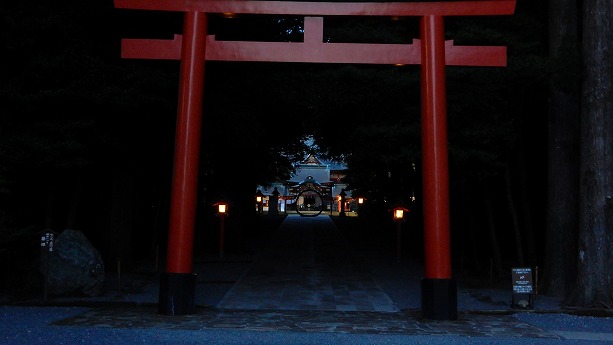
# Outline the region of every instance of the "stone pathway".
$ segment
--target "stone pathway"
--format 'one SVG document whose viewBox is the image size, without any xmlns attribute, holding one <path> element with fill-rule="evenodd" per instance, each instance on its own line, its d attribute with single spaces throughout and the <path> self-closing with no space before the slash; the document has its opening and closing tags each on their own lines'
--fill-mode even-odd
<svg viewBox="0 0 613 345">
<path fill-rule="evenodd" d="M 306 219 L 296 215 L 291 215 L 286 218 L 274 240 L 262 249 L 251 268 L 226 295 L 216 307 L 223 309 L 305 310 L 362 311 L 398 312 L 399 310 L 370 274 L 358 253 L 353 252 L 332 221 L 327 215 Z"/>
<path fill-rule="evenodd" d="M 53 323 L 54 326 L 198 330 L 224 329 L 233 330 L 306 332 L 324 332 L 366 334 L 425 335 L 457 335 L 469 337 L 516 337 L 560 339 L 560 336 L 523 322 L 509 313 L 460 313 L 456 321 L 435 321 L 422 319 L 420 310 L 413 309 L 400 310 L 372 276 L 361 252 L 353 251 L 329 217 L 325 216 L 307 219 L 296 216 L 288 216 L 278 232 L 268 244 L 261 246 L 249 269 L 240 277 L 235 274 L 241 270 L 219 271 L 219 282 L 231 275 L 236 283 L 215 306 L 199 307 L 195 315 L 169 316 L 158 314 L 156 304 L 121 305 L 93 308 L 79 315 Z"/>
<path fill-rule="evenodd" d="M 116 308 L 93 309 L 82 314 L 56 322 L 52 325 L 62 326 L 124 328 L 196 330 L 227 329 L 259 331 L 324 332 L 363 334 L 428 335 L 457 335 L 469 337 L 519 337 L 561 339 L 558 335 L 543 330 L 520 321 L 511 315 L 492 315 L 460 314 L 457 321 L 434 321 L 421 319 L 418 311 L 410 311 L 389 313 L 383 312 L 362 312 L 267 310 L 234 310 L 200 309 L 197 314 L 181 316 L 168 316 L 157 314 L 155 306 L 148 307 Z"/>
</svg>

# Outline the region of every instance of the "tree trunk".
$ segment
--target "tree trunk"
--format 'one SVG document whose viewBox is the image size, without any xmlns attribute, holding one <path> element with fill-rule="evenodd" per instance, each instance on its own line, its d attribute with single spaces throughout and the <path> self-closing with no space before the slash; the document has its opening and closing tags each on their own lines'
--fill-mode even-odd
<svg viewBox="0 0 613 345">
<path fill-rule="evenodd" d="M 582 45 L 584 60 L 583 72 L 584 76 L 581 107 L 582 115 L 581 125 L 580 170 L 580 205 L 578 255 L 578 277 L 575 304 L 584 307 L 613 307 L 613 91 L 612 87 L 613 69 L 613 60 L 611 55 L 613 46 L 613 4 L 610 0 L 592 0 L 583 2 L 583 41 Z"/>
<path fill-rule="evenodd" d="M 517 264 L 521 266 L 525 266 L 524 252 L 520 226 L 512 192 L 511 181 L 510 168 L 508 163 L 505 168 L 505 180 L 506 194 L 507 204 L 512 222 L 513 232 L 515 236 L 515 240 L 517 260 Z"/>
<path fill-rule="evenodd" d="M 494 217 L 492 207 L 492 201 L 486 187 L 483 188 L 486 216 L 487 220 L 489 233 L 490 237 L 490 242 L 493 260 L 497 278 L 501 278 L 503 276 L 502 263 L 502 256 L 498 239 Z"/>
<path fill-rule="evenodd" d="M 524 145 L 522 143 L 518 159 L 518 170 L 520 189 L 521 192 L 520 197 L 520 211 L 522 216 L 523 222 L 524 235 L 526 240 L 527 262 L 528 265 L 533 266 L 537 265 L 538 261 L 536 244 L 534 232 L 531 203 L 531 193 L 528 180 L 528 169 L 526 164 L 525 151 Z"/>
<path fill-rule="evenodd" d="M 56 186 L 51 181 L 47 187 L 46 200 L 45 210 L 44 223 L 45 229 L 53 229 L 53 220 L 55 211 L 56 195 Z"/>
<path fill-rule="evenodd" d="M 82 172 L 77 175 L 73 181 L 74 185 L 74 189 L 68 205 L 66 224 L 66 229 L 77 229 L 78 225 L 77 222 L 79 206 L 82 198 L 83 181 L 82 180 Z"/>
<path fill-rule="evenodd" d="M 550 4 L 549 13 L 550 45 L 550 55 L 554 65 L 550 86 L 550 108 L 548 130 L 548 180 L 545 273 L 545 289 L 550 296 L 567 297 L 574 287 L 576 276 L 576 263 L 578 223 L 579 163 L 579 69 L 580 63 L 578 48 L 578 13 L 576 0 L 559 0 Z"/>
<path fill-rule="evenodd" d="M 134 203 L 135 197 L 134 192 L 134 178 L 128 168 L 124 169 L 120 166 L 114 174 L 113 178 L 110 221 L 111 259 L 123 260 L 124 262 L 130 259 L 132 254 L 132 238 L 134 223 Z"/>
</svg>

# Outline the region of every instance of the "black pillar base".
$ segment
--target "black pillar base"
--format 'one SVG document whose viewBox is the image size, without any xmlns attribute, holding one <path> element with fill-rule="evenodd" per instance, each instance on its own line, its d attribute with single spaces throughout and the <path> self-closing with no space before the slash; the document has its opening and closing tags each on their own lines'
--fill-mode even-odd
<svg viewBox="0 0 613 345">
<path fill-rule="evenodd" d="M 424 278 L 421 282 L 421 291 L 422 313 L 424 318 L 435 320 L 457 320 L 457 284 L 455 279 L 434 279 Z"/>
<path fill-rule="evenodd" d="M 166 315 L 180 315 L 195 314 L 195 296 L 196 274 L 192 273 L 164 273 L 161 275 L 159 295 L 158 313 Z"/>
</svg>

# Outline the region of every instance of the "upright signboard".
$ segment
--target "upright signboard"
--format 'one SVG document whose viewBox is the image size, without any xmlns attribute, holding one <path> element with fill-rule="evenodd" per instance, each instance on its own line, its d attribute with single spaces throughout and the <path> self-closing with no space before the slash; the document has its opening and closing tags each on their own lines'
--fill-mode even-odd
<svg viewBox="0 0 613 345">
<path fill-rule="evenodd" d="M 55 235 L 53 232 L 47 231 L 43 233 L 42 232 L 40 245 L 41 249 L 41 252 L 45 253 L 53 252 L 54 241 L 55 239 Z"/>
<path fill-rule="evenodd" d="M 45 278 L 43 295 L 44 293 L 44 301 L 47 301 L 47 297 L 48 283 L 50 268 L 49 257 L 54 250 L 54 246 L 55 236 L 57 234 L 50 230 L 46 230 L 41 233 L 40 242 L 40 246 L 41 254 L 43 258 L 44 262 L 44 272 Z"/>
<path fill-rule="evenodd" d="M 529 308 L 527 307 L 533 308 L 534 292 L 532 268 L 512 268 L 512 284 L 513 291 L 512 306 L 514 307 Z"/>
</svg>

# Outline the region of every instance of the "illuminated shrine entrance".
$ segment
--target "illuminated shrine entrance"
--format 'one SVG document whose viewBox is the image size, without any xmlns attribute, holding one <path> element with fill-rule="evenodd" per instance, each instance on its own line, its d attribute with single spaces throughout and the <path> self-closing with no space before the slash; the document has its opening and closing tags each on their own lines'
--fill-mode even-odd
<svg viewBox="0 0 613 345">
<path fill-rule="evenodd" d="M 331 187 L 319 184 L 312 176 L 308 176 L 306 179 L 297 185 L 290 188 L 290 193 L 295 196 L 295 210 L 300 216 L 307 217 L 319 216 L 323 211 L 331 206 L 331 201 L 329 197 L 331 193 Z"/>
<path fill-rule="evenodd" d="M 507 15 L 514 13 L 516 0 L 497 0 L 355 3 L 230 0 L 114 0 L 117 8 L 184 12 L 183 35 L 177 35 L 171 40 L 145 39 L 122 39 L 122 58 L 167 59 L 181 60 L 178 110 L 166 270 L 160 281 L 159 313 L 174 315 L 195 313 L 195 276 L 192 269 L 195 214 L 205 64 L 205 60 L 377 64 L 416 64 L 421 66 L 422 167 L 423 171 L 425 275 L 421 283 L 422 311 L 424 317 L 443 320 L 457 318 L 457 286 L 452 276 L 450 246 L 445 66 L 506 66 L 506 47 L 494 47 L 455 46 L 452 41 L 444 40 L 444 17 L 449 16 Z M 265 42 L 217 41 L 213 35 L 207 35 L 207 17 L 209 13 L 304 15 L 304 42 Z M 323 43 L 324 16 L 357 16 L 420 17 L 420 37 L 409 44 Z"/>
</svg>

